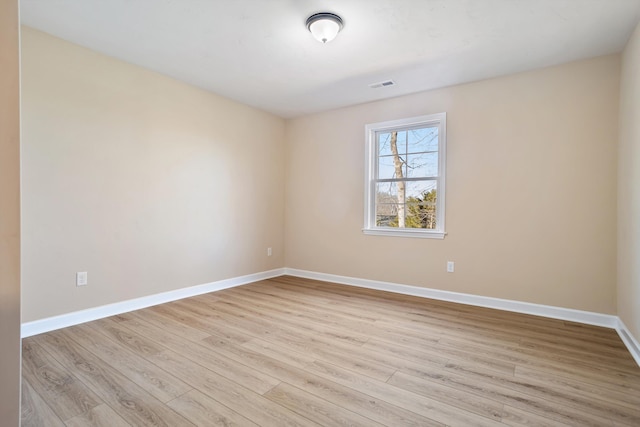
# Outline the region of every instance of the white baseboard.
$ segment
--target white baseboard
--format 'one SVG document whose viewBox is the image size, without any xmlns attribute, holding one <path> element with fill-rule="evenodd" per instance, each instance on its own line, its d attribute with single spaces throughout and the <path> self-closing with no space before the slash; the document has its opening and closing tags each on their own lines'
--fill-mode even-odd
<svg viewBox="0 0 640 427">
<path fill-rule="evenodd" d="M 489 308 L 570 321 L 615 329 L 618 325 L 618 316 L 544 305 L 475 295 L 393 283 L 321 273 L 297 269 L 285 268 L 285 274 L 298 277 L 332 282 L 342 284 L 403 294 Z"/>
<path fill-rule="evenodd" d="M 636 362 L 640 367 L 640 344 L 634 337 L 621 319 L 618 318 L 618 324 L 616 328 L 617 331 L 622 340 L 630 352 Z"/>
<path fill-rule="evenodd" d="M 285 269 L 281 268 L 218 281 L 134 299 L 74 312 L 30 322 L 23 323 L 21 327 L 21 334 L 23 338 L 46 332 L 95 320 L 156 305 L 202 294 L 238 286 L 283 275 Z"/>
</svg>

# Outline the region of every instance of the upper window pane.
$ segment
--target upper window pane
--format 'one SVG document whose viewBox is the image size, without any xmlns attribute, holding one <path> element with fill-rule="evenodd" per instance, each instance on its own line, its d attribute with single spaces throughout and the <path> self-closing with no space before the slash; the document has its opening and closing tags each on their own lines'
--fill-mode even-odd
<svg viewBox="0 0 640 427">
<path fill-rule="evenodd" d="M 405 176 L 409 178 L 430 177 L 434 177 L 438 175 L 438 152 L 432 152 L 430 153 L 408 154 L 406 158 L 406 171 Z"/>
<path fill-rule="evenodd" d="M 391 133 L 386 132 L 377 134 L 378 156 L 391 156 L 392 154 L 390 141 L 391 139 Z"/>
<path fill-rule="evenodd" d="M 438 127 L 427 127 L 425 128 L 415 129 L 407 131 L 408 135 L 408 146 L 407 153 L 432 152 L 438 152 Z"/>
<path fill-rule="evenodd" d="M 377 179 L 398 179 L 428 177 L 438 176 L 438 128 L 430 126 L 389 132 L 380 132 L 376 134 L 377 154 Z"/>
<path fill-rule="evenodd" d="M 396 171 L 395 167 L 394 156 L 385 156 L 383 157 L 379 157 L 378 162 L 378 179 L 392 179 L 396 178 Z"/>
</svg>

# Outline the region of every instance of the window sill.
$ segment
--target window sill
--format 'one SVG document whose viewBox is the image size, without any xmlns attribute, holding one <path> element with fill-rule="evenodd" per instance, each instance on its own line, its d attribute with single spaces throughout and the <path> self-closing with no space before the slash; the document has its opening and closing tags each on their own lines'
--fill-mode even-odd
<svg viewBox="0 0 640 427">
<path fill-rule="evenodd" d="M 370 228 L 368 229 L 363 229 L 362 232 L 367 235 L 376 235 L 381 236 L 400 237 L 419 238 L 436 239 L 444 239 L 447 232 L 418 230 L 404 229 L 405 230 L 396 229 Z"/>
</svg>

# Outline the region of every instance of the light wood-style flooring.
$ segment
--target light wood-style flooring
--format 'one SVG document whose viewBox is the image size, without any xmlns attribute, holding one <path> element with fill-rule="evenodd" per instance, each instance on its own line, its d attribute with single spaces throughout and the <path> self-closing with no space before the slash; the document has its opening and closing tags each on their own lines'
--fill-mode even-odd
<svg viewBox="0 0 640 427">
<path fill-rule="evenodd" d="M 640 370 L 613 330 L 542 318 L 283 276 L 278 278 L 169 303 L 28 338 L 23 340 L 22 426 L 319 426 L 602 426 L 640 426 Z"/>
</svg>

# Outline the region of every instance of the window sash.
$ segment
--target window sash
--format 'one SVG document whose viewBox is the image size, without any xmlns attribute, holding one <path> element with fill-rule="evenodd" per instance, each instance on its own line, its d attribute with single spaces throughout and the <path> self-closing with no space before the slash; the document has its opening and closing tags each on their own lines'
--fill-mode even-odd
<svg viewBox="0 0 640 427">
<path fill-rule="evenodd" d="M 440 178 L 437 176 L 427 176 L 423 177 L 415 177 L 405 178 L 399 179 L 401 178 L 381 179 L 375 179 L 375 182 L 409 182 L 422 181 L 433 180 L 437 180 Z"/>
</svg>

